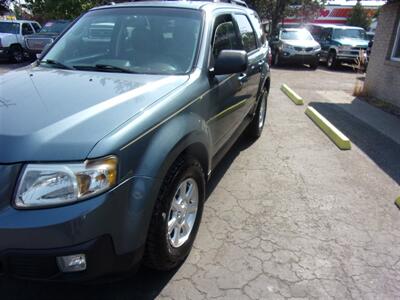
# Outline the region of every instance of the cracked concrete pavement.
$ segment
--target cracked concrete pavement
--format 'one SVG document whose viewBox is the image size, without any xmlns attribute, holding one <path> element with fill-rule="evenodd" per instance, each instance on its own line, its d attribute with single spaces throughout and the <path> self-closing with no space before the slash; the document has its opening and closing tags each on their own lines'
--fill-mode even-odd
<svg viewBox="0 0 400 300">
<path fill-rule="evenodd" d="M 252 144 L 241 138 L 219 166 L 211 180 L 202 222 L 193 250 L 183 265 L 176 271 L 162 274 L 143 269 L 133 277 L 116 283 L 94 286 L 72 286 L 0 281 L 0 299 L 7 299 L 85 299 L 344 299 L 400 299 L 400 210 L 392 203 L 400 194 L 400 146 L 395 140 L 348 113 L 342 118 L 344 112 L 327 91 L 339 92 L 350 95 L 357 75 L 344 69 L 333 72 L 322 68 L 314 72 L 303 68 L 291 69 L 273 69 L 272 84 L 268 106 L 268 122 L 261 138 Z M 340 151 L 304 114 L 305 107 L 295 105 L 278 89 L 284 81 L 309 102 L 334 105 L 325 111 L 331 121 L 340 125 L 354 139 L 352 151 Z"/>
</svg>

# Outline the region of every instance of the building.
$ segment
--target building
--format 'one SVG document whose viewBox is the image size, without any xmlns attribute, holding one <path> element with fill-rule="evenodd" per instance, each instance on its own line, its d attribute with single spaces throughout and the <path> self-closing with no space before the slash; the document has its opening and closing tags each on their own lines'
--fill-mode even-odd
<svg viewBox="0 0 400 300">
<path fill-rule="evenodd" d="M 324 8 L 320 10 L 319 15 L 310 23 L 319 24 L 333 24 L 342 25 L 346 24 L 348 18 L 353 8 L 357 3 L 357 0 L 328 0 L 326 3 Z M 371 17 L 375 15 L 379 8 L 383 6 L 386 2 L 386 0 L 361 0 L 361 4 Z M 301 16 L 294 16 L 292 17 L 285 18 L 284 23 L 287 24 L 301 24 L 305 22 Z"/>
<path fill-rule="evenodd" d="M 400 108 L 400 0 L 393 0 L 383 6 L 379 15 L 374 42 L 371 54 L 365 82 L 364 90 L 368 96 L 390 103 Z"/>
</svg>

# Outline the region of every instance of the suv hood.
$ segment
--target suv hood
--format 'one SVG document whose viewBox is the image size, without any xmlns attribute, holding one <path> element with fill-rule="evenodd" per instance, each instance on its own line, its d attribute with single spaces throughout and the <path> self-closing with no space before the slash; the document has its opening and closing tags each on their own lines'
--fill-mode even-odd
<svg viewBox="0 0 400 300">
<path fill-rule="evenodd" d="M 26 37 L 26 39 L 35 39 L 40 38 L 40 39 L 44 38 L 53 39 L 59 36 L 59 33 L 42 33 L 38 32 L 40 33 L 33 34 Z"/>
<path fill-rule="evenodd" d="M 367 48 L 368 46 L 369 41 L 368 40 L 358 39 L 353 39 L 346 38 L 342 39 L 338 39 L 332 40 L 335 42 L 339 44 L 339 45 L 355 47 L 360 48 Z"/>
<path fill-rule="evenodd" d="M 10 72 L 0 77 L 0 163 L 10 163 L 26 161 L 55 161 L 64 160 L 69 161 L 85 159 L 93 147 L 105 136 L 130 118 L 141 113 L 150 105 L 185 82 L 190 76 L 182 76 L 146 75 L 60 70 L 41 67 L 27 68 Z"/>
</svg>

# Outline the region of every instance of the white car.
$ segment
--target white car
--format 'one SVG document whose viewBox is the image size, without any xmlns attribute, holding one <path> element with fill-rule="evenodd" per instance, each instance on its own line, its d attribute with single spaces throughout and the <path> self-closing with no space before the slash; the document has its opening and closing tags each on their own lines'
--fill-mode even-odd
<svg viewBox="0 0 400 300">
<path fill-rule="evenodd" d="M 17 20 L 15 21 L 0 21 L 0 57 L 4 57 L 12 60 L 15 62 L 19 63 L 23 61 L 24 57 L 25 47 L 26 49 L 24 37 L 25 36 L 36 33 L 40 31 L 41 27 L 39 23 L 34 21 Z"/>
</svg>

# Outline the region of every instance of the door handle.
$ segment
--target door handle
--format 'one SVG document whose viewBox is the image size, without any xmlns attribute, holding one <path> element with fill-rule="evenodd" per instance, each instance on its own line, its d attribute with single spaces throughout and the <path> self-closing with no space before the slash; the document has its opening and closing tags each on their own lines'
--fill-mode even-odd
<svg viewBox="0 0 400 300">
<path fill-rule="evenodd" d="M 238 80 L 242 82 L 246 82 L 248 80 L 247 75 L 246 73 L 242 73 L 238 76 Z"/>
<path fill-rule="evenodd" d="M 259 66 L 263 66 L 265 63 L 265 61 L 263 60 L 259 61 L 258 64 Z"/>
</svg>

